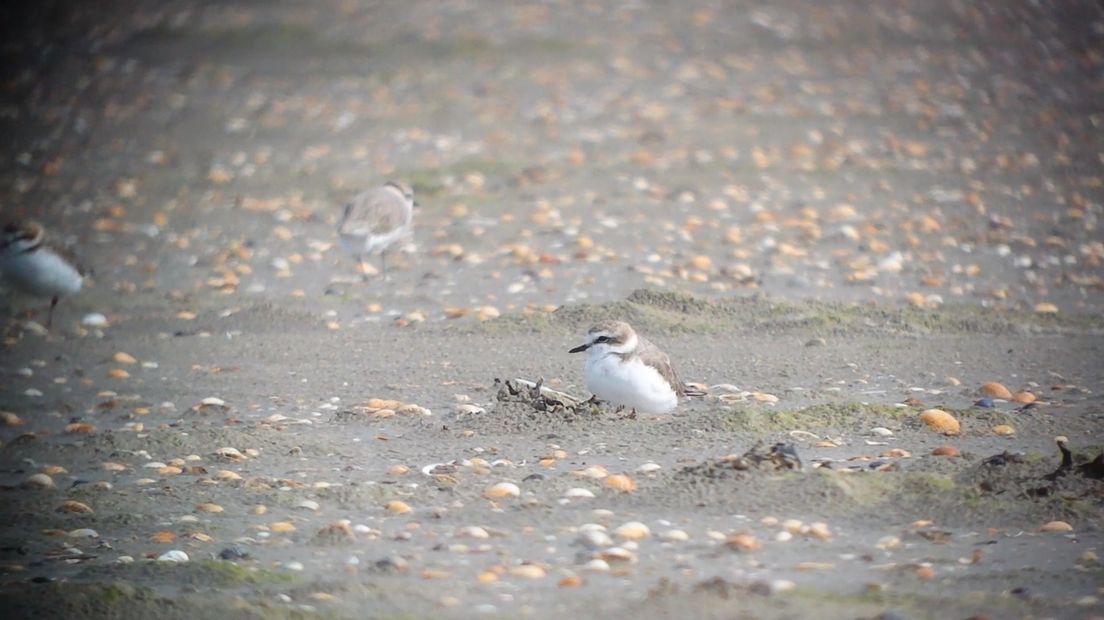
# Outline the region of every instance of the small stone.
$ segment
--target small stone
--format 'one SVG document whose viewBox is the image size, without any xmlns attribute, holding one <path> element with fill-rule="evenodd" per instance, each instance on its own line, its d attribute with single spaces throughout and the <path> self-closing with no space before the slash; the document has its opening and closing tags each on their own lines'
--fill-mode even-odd
<svg viewBox="0 0 1104 620">
<path fill-rule="evenodd" d="M 410 467 L 401 464 L 399 465 L 394 465 L 390 466 L 387 470 L 387 474 L 390 476 L 400 476 L 404 475 L 410 471 Z"/>
<path fill-rule="evenodd" d="M 137 363 L 136 358 L 124 352 L 118 352 L 113 355 L 112 359 L 115 363 L 127 365 L 131 365 Z"/>
<path fill-rule="evenodd" d="M 189 557 L 187 553 L 181 550 L 171 550 L 163 553 L 157 559 L 158 561 L 167 562 L 189 562 Z"/>
<path fill-rule="evenodd" d="M 1035 402 L 1037 397 L 1031 391 L 1022 390 L 1013 394 L 1012 401 L 1018 404 L 1025 405 Z"/>
<path fill-rule="evenodd" d="M 576 540 L 576 544 L 583 546 L 590 549 L 601 549 L 613 546 L 614 543 L 611 537 L 604 531 L 596 529 L 582 531 Z"/>
<path fill-rule="evenodd" d="M 24 423 L 22 419 L 15 413 L 4 411 L 0 411 L 0 424 L 9 427 L 18 426 Z"/>
<path fill-rule="evenodd" d="M 589 489 L 578 487 L 568 489 L 564 494 L 564 497 L 572 499 L 587 499 L 594 498 L 595 494 Z"/>
<path fill-rule="evenodd" d="M 520 496 L 520 488 L 515 484 L 508 482 L 501 482 L 486 488 L 484 492 L 484 497 L 491 499 L 496 499 L 508 497 L 516 497 Z"/>
<path fill-rule="evenodd" d="M 1034 307 L 1034 312 L 1042 314 L 1054 314 L 1059 312 L 1059 308 L 1053 303 L 1049 302 L 1038 302 Z"/>
<path fill-rule="evenodd" d="M 221 513 L 225 510 L 222 506 L 214 503 L 203 503 L 196 505 L 195 509 L 200 512 L 218 514 L 216 513 Z"/>
<path fill-rule="evenodd" d="M 950 446 L 941 446 L 933 449 L 931 454 L 934 456 L 956 457 L 960 455 L 960 449 Z"/>
<path fill-rule="evenodd" d="M 319 503 L 313 500 L 306 499 L 298 503 L 296 507 L 299 508 L 311 511 L 318 511 L 320 507 Z"/>
<path fill-rule="evenodd" d="M 632 521 L 624 524 L 615 529 L 613 533 L 619 538 L 626 540 L 641 540 L 650 536 L 650 530 L 647 525 L 636 521 Z"/>
<path fill-rule="evenodd" d="M 957 419 L 950 414 L 939 409 L 929 409 L 922 412 L 919 417 L 920 421 L 931 430 L 937 432 L 945 434 L 960 434 L 960 425 Z"/>
<path fill-rule="evenodd" d="M 997 382 L 989 382 L 981 385 L 981 391 L 987 396 L 1003 400 L 1012 400 L 1012 393 L 1003 385 Z"/>
<path fill-rule="evenodd" d="M 1015 430 L 1011 425 L 997 425 L 992 428 L 992 431 L 996 434 L 1003 436 L 1010 436 L 1015 434 Z"/>
<path fill-rule="evenodd" d="M 581 576 L 575 575 L 570 575 L 561 579 L 557 584 L 560 587 L 577 587 L 583 585 L 583 580 Z"/>
<path fill-rule="evenodd" d="M 641 465 L 636 468 L 636 472 L 642 474 L 649 474 L 654 473 L 662 469 L 661 465 L 655 463 L 649 462 Z"/>
<path fill-rule="evenodd" d="M 881 437 L 888 437 L 893 435 L 893 432 L 889 429 L 882 427 L 876 427 L 871 429 L 871 434 Z"/>
<path fill-rule="evenodd" d="M 1073 531 L 1073 527 L 1069 523 L 1058 520 L 1051 521 L 1043 525 L 1039 531 L 1051 533 L 1069 532 Z"/>
<path fill-rule="evenodd" d="M 235 544 L 221 550 L 218 555 L 219 559 L 226 560 L 233 560 L 248 559 L 251 554 L 244 547 Z"/>
</svg>

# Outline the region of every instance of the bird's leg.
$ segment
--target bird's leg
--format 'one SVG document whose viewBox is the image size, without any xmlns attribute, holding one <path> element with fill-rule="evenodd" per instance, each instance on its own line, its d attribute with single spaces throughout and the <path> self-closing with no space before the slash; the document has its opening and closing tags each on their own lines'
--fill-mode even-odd
<svg viewBox="0 0 1104 620">
<path fill-rule="evenodd" d="M 48 313 L 46 324 L 46 328 L 50 329 L 52 325 L 52 318 L 55 308 L 59 301 L 59 297 L 57 296 L 52 297 L 52 298 Z"/>
<path fill-rule="evenodd" d="M 386 259 L 387 251 L 386 249 L 380 251 L 381 273 L 385 281 L 389 280 L 387 268 L 387 263 Z"/>
<path fill-rule="evenodd" d="M 366 267 L 367 263 L 363 253 L 355 255 L 357 261 L 362 282 L 368 281 L 368 276 L 366 271 Z"/>
</svg>

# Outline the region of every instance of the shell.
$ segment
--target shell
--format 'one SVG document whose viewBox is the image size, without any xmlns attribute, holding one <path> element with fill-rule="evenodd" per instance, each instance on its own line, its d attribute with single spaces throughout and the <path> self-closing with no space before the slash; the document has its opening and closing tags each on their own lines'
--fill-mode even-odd
<svg viewBox="0 0 1104 620">
<path fill-rule="evenodd" d="M 929 409 L 922 412 L 919 416 L 920 421 L 928 428 L 933 431 L 951 435 L 957 435 L 962 431 L 959 422 L 955 417 L 948 413 L 939 409 Z"/>
</svg>

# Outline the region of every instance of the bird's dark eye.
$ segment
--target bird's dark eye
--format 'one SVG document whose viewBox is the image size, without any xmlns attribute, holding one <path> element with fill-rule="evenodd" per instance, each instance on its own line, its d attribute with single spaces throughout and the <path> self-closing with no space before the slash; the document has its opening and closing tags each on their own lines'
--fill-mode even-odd
<svg viewBox="0 0 1104 620">
<path fill-rule="evenodd" d="M 604 343 L 609 341 L 611 339 L 607 336 L 601 336 L 597 338 L 596 338 L 594 342 L 597 343 Z"/>
</svg>

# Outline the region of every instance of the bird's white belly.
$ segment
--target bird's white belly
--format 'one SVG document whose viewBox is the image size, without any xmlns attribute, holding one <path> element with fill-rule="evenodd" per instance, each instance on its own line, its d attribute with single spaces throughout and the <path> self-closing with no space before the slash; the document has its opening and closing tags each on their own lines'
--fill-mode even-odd
<svg viewBox="0 0 1104 620">
<path fill-rule="evenodd" d="M 406 232 L 406 227 L 401 227 L 387 233 L 380 235 L 357 231 L 341 233 L 340 240 L 343 247 L 350 253 L 355 255 L 364 254 L 371 254 L 375 252 L 384 250 L 392 244 L 402 238 Z"/>
<path fill-rule="evenodd" d="M 43 297 L 65 296 L 75 294 L 80 291 L 82 284 L 82 277 L 76 269 L 62 258 L 47 250 L 41 250 L 36 252 L 10 255 L 0 259 L 0 272 L 6 285 L 22 293 Z"/>
<path fill-rule="evenodd" d="M 667 381 L 658 371 L 636 359 L 626 362 L 616 355 L 607 355 L 597 358 L 588 358 L 585 369 L 587 388 L 600 399 L 633 408 L 642 413 L 667 413 L 675 409 L 678 403 L 677 394 Z"/>
</svg>

